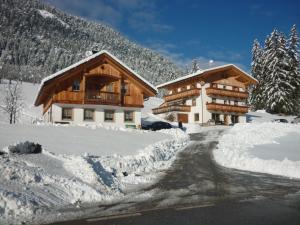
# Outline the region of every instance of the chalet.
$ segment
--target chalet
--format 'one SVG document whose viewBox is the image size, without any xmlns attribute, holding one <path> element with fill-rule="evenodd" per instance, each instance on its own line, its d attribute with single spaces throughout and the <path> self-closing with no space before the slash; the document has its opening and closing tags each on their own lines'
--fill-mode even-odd
<svg viewBox="0 0 300 225">
<path fill-rule="evenodd" d="M 100 51 L 42 80 L 38 94 L 35 101 L 35 106 L 43 105 L 43 114 L 45 121 L 55 123 L 70 123 L 74 124 L 91 123 L 108 123 L 123 126 L 140 126 L 141 122 L 141 108 L 143 108 L 144 99 L 157 95 L 157 89 L 147 81 L 132 70 L 120 60 L 107 51 Z"/>
<path fill-rule="evenodd" d="M 203 70 L 200 70 L 194 73 L 157 86 L 158 89 L 163 89 L 167 92 L 164 98 L 164 103 L 157 108 L 153 109 L 153 113 L 163 117 L 167 117 L 171 115 L 176 120 L 185 123 L 197 123 L 204 124 L 211 121 L 219 124 L 223 124 L 227 125 L 233 123 L 246 122 L 245 114 L 248 112 L 248 108 L 246 101 L 249 95 L 247 88 L 251 85 L 257 84 L 257 80 L 236 66 L 231 64 Z"/>
</svg>

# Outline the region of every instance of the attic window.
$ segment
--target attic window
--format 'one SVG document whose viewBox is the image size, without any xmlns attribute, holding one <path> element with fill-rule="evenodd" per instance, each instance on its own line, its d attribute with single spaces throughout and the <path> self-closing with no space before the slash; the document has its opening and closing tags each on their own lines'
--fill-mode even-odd
<svg viewBox="0 0 300 225">
<path fill-rule="evenodd" d="M 79 80 L 75 80 L 73 81 L 72 90 L 75 91 L 80 91 L 80 81 Z"/>
</svg>

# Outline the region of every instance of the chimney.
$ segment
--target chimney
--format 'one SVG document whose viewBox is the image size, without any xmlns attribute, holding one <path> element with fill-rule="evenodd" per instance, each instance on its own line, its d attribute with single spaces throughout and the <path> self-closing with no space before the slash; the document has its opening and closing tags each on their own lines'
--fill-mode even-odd
<svg viewBox="0 0 300 225">
<path fill-rule="evenodd" d="M 99 48 L 100 47 L 96 46 L 92 48 L 92 53 L 95 54 L 99 52 Z"/>
</svg>

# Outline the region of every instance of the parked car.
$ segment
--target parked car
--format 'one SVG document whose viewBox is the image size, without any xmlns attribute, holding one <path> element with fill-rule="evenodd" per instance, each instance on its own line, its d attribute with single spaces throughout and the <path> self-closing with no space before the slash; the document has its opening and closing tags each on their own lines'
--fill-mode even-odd
<svg viewBox="0 0 300 225">
<path fill-rule="evenodd" d="M 164 129 L 171 129 L 172 127 L 172 125 L 166 122 L 160 121 L 156 121 L 158 122 L 153 122 L 152 124 L 144 125 L 143 124 L 142 129 L 148 130 L 152 130 L 154 131 Z"/>
<path fill-rule="evenodd" d="M 300 116 L 297 116 L 297 117 L 293 119 L 291 123 L 296 124 L 300 123 Z"/>
<path fill-rule="evenodd" d="M 286 123 L 287 123 L 289 122 L 285 119 L 275 119 L 271 121 L 273 122 Z"/>
</svg>

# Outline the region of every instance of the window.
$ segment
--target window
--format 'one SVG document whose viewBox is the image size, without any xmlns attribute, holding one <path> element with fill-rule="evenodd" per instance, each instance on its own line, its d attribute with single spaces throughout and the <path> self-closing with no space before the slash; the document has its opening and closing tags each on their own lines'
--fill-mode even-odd
<svg viewBox="0 0 300 225">
<path fill-rule="evenodd" d="M 124 83 L 122 89 L 122 93 L 127 96 L 130 95 L 130 84 L 128 83 Z"/>
<path fill-rule="evenodd" d="M 73 81 L 72 90 L 75 91 L 80 91 L 80 81 L 79 80 L 75 80 Z"/>
<path fill-rule="evenodd" d="M 196 99 L 194 97 L 192 100 L 192 106 L 196 106 Z"/>
<path fill-rule="evenodd" d="M 109 122 L 113 122 L 114 120 L 114 111 L 112 110 L 105 110 L 104 115 L 104 120 Z"/>
<path fill-rule="evenodd" d="M 93 121 L 94 119 L 94 109 L 84 109 L 84 120 L 89 120 Z"/>
<path fill-rule="evenodd" d="M 238 101 L 234 101 L 234 105 L 237 106 L 238 105 Z"/>
<path fill-rule="evenodd" d="M 113 83 L 109 83 L 106 87 L 106 91 L 109 92 L 114 92 L 114 84 Z"/>
<path fill-rule="evenodd" d="M 226 89 L 226 85 L 223 85 L 223 89 Z"/>
<path fill-rule="evenodd" d="M 62 108 L 62 120 L 72 120 L 73 114 L 73 109 L 69 108 Z"/>
<path fill-rule="evenodd" d="M 124 111 L 124 121 L 127 122 L 133 122 L 134 119 L 134 115 L 133 111 Z"/>
<path fill-rule="evenodd" d="M 216 98 L 212 98 L 212 103 L 216 103 Z"/>
<path fill-rule="evenodd" d="M 212 83 L 211 86 L 211 87 L 216 88 L 217 88 L 217 84 L 216 83 Z"/>
<path fill-rule="evenodd" d="M 194 116 L 194 121 L 199 121 L 199 113 L 195 113 Z"/>
<path fill-rule="evenodd" d="M 227 100 L 226 100 L 224 100 L 224 104 L 226 104 L 227 106 L 228 102 Z"/>
</svg>

